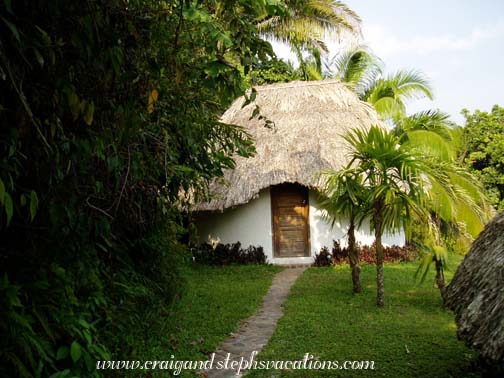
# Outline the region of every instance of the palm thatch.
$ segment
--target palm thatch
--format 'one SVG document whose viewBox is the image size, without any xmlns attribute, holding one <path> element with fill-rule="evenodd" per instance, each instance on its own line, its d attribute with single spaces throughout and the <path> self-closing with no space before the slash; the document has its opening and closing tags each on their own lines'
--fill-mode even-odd
<svg viewBox="0 0 504 378">
<path fill-rule="evenodd" d="M 445 304 L 455 312 L 458 326 L 458 336 L 472 346 L 480 350 L 481 354 L 488 359 L 504 362 L 504 225 L 504 212 L 501 212 L 488 224 L 474 243 L 458 269 L 444 296 Z"/>
<path fill-rule="evenodd" d="M 256 156 L 249 158 L 235 157 L 236 165 L 235 169 L 226 171 L 223 179 L 210 184 L 211 201 L 195 205 L 197 210 L 220 210 L 246 203 L 257 196 L 259 191 L 270 186 L 286 182 L 297 183 L 313 188 L 321 188 L 317 175 L 323 169 L 341 169 L 348 161 L 346 143 L 341 136 L 349 130 L 356 127 L 367 128 L 380 122 L 372 107 L 361 101 L 343 84 L 334 80 L 310 82 L 294 82 L 256 87 L 257 93 L 255 101 L 243 107 L 245 101 L 243 97 L 238 98 L 224 114 L 221 120 L 226 123 L 243 126 L 253 137 L 256 147 Z M 272 128 L 265 127 L 264 119 L 252 116 L 257 104 L 261 115 L 275 124 Z"/>
</svg>

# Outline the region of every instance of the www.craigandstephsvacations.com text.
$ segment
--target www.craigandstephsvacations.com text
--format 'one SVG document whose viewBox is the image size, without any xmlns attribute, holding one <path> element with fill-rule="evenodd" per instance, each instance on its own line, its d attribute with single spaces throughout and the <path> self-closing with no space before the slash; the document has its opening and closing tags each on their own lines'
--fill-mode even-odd
<svg viewBox="0 0 504 378">
<path fill-rule="evenodd" d="M 331 360 L 321 360 L 309 353 L 305 353 L 301 360 L 289 360 L 283 361 L 273 360 L 265 361 L 256 359 L 258 352 L 254 350 L 249 357 L 232 358 L 229 353 L 223 358 L 217 358 L 214 352 L 207 361 L 176 360 L 173 354 L 170 360 L 156 361 L 97 361 L 96 368 L 100 370 L 169 370 L 176 376 L 180 375 L 183 370 L 233 370 L 238 375 L 246 370 L 352 370 L 375 370 L 375 365 L 374 361 L 366 360 L 343 361 Z"/>
</svg>

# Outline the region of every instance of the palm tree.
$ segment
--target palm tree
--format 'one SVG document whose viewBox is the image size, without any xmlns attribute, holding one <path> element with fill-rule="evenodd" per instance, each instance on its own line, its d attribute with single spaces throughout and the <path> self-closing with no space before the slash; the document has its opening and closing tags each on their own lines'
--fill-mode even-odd
<svg viewBox="0 0 504 378">
<path fill-rule="evenodd" d="M 343 52 L 324 62 L 325 76 L 337 79 L 347 85 L 361 100 L 365 100 L 364 97 L 367 89 L 370 88 L 383 72 L 383 64 L 379 58 L 365 45 L 358 45 Z"/>
<path fill-rule="evenodd" d="M 359 16 L 342 2 L 334 0 L 290 0 L 286 2 L 287 7 L 285 15 L 269 16 L 262 18 L 256 23 L 259 30 L 266 38 L 281 41 L 291 45 L 295 44 L 303 49 L 308 48 L 316 48 L 323 51 L 328 51 L 322 39 L 328 34 L 335 33 L 349 32 L 355 34 L 360 33 L 360 24 L 361 20 Z"/>
<path fill-rule="evenodd" d="M 355 231 L 358 219 L 364 210 L 365 202 L 363 196 L 363 186 L 360 175 L 359 177 L 350 169 L 340 171 L 326 170 L 321 173 L 325 179 L 325 183 L 323 192 L 324 196 L 321 202 L 322 206 L 326 210 L 331 221 L 331 225 L 334 226 L 336 219 L 348 219 L 349 224 L 347 234 L 347 244 L 349 260 L 353 285 L 353 292 L 357 294 L 362 292 L 360 276 L 359 253 L 356 243 Z"/>
<path fill-rule="evenodd" d="M 400 71 L 384 78 L 380 60 L 364 46 L 357 46 L 338 56 L 329 65 L 335 72 L 334 76 L 345 82 L 363 100 L 372 104 L 383 119 L 390 120 L 394 127 L 394 133 L 401 137 L 401 143 L 410 148 L 414 148 L 431 157 L 433 161 L 437 159 L 443 164 L 443 168 L 450 172 L 450 177 L 460 195 L 456 199 L 446 200 L 449 196 L 438 188 L 432 188 L 431 194 L 437 207 L 434 211 L 443 211 L 439 218 L 458 226 L 463 225 L 468 234 L 474 237 L 482 230 L 484 224 L 489 218 L 489 207 L 478 182 L 456 163 L 457 148 L 460 144 L 460 130 L 449 121 L 448 115 L 439 111 L 430 110 L 406 116 L 406 100 L 424 96 L 432 98 L 432 91 L 428 82 L 421 74 L 415 71 Z"/>
<path fill-rule="evenodd" d="M 434 183 L 430 186 L 431 211 L 436 219 L 459 227 L 462 222 L 466 232 L 473 238 L 477 236 L 491 216 L 491 209 L 488 201 L 485 196 L 480 183 L 467 170 L 457 163 L 456 158 L 459 132 L 458 128 L 453 128 L 448 119 L 448 115 L 439 111 L 431 110 L 417 113 L 408 117 L 399 118 L 394 121 L 396 125 L 393 132 L 401 138 L 401 144 L 417 151 L 426 157 L 430 162 L 446 172 L 455 191 L 456 197 L 451 196 Z"/>
<path fill-rule="evenodd" d="M 392 133 L 374 125 L 368 130 L 355 129 L 345 136 L 345 140 L 349 143 L 352 149 L 350 162 L 347 168 L 355 176 L 361 177 L 362 183 L 362 189 L 366 203 L 364 212 L 360 217 L 369 217 L 371 225 L 374 230 L 375 238 L 377 277 L 377 305 L 382 308 L 385 304 L 382 234 L 387 231 L 391 232 L 407 229 L 407 225 L 414 213 L 424 219 L 429 216 L 425 206 L 426 196 L 426 184 L 435 181 L 448 186 L 448 181 L 443 172 L 434 170 L 425 163 L 418 154 L 400 144 L 399 138 Z"/>
<path fill-rule="evenodd" d="M 428 81 L 423 74 L 415 70 L 400 70 L 392 74 L 384 76 L 382 62 L 368 48 L 362 45 L 358 45 L 336 57 L 326 65 L 330 76 L 337 78 L 346 83 L 362 100 L 372 104 L 383 120 L 391 120 L 406 115 L 406 101 L 424 97 L 433 98 L 432 89 Z"/>
<path fill-rule="evenodd" d="M 430 246 L 424 246 L 420 247 L 424 250 L 424 255 L 416 272 L 415 277 L 421 276 L 421 282 L 423 283 L 425 280 L 431 265 L 434 264 L 436 272 L 435 282 L 437 286 L 441 293 L 441 297 L 444 298 L 444 294 L 446 286 L 445 283 L 445 271 L 447 268 L 448 252 L 446 248 L 442 246 L 438 245 L 434 245 Z"/>
<path fill-rule="evenodd" d="M 449 121 L 449 116 L 439 111 L 430 110 L 395 119 L 394 133 L 401 138 L 401 142 L 404 146 L 414 149 L 424 156 L 430 165 L 435 165 L 446 173 L 453 190 L 449 193 L 440 185 L 436 182 L 431 183 L 428 189 L 429 199 L 427 204 L 430 215 L 425 239 L 421 241 L 423 245 L 419 247 L 426 253 L 420 263 L 416 276 L 421 275 L 423 282 L 431 265 L 435 265 L 436 275 L 436 285 L 444 296 L 444 272 L 448 258 L 448 250 L 446 242 L 449 238 L 467 246 L 481 231 L 492 214 L 491 208 L 480 183 L 464 168 L 456 161 L 457 151 L 459 144 L 460 130 Z"/>
<path fill-rule="evenodd" d="M 435 263 L 438 286 L 442 287 L 441 280 L 446 261 L 440 251 L 447 249 L 439 235 L 444 230 L 445 239 L 449 234 L 456 235 L 457 243 L 466 244 L 479 234 L 487 220 L 491 217 L 492 211 L 480 185 L 477 180 L 458 164 L 455 159 L 461 144 L 461 130 L 450 122 L 446 113 L 430 110 L 406 116 L 406 100 L 425 96 L 432 99 L 432 91 L 429 83 L 419 72 L 403 70 L 384 78 L 381 61 L 364 46 L 357 46 L 339 55 L 326 65 L 326 70 L 334 72 L 333 76 L 346 83 L 361 99 L 373 105 L 382 119 L 389 121 L 394 127 L 393 132 L 398 138 L 401 145 L 424 156 L 424 163 L 429 164 L 432 170 L 445 170 L 445 184 L 432 179 L 428 186 L 428 199 L 427 204 L 430 214 L 427 230 L 430 235 L 425 242 L 428 251 L 421 265 L 423 270 L 427 264 Z M 427 224 L 420 220 L 419 224 Z"/>
<path fill-rule="evenodd" d="M 317 48 L 308 48 L 309 56 L 305 58 L 303 55 L 303 51 L 299 45 L 292 45 L 292 49 L 295 53 L 299 63 L 298 71 L 302 79 L 307 81 L 312 80 L 323 80 L 322 71 L 321 51 Z"/>
<path fill-rule="evenodd" d="M 406 101 L 426 97 L 433 100 L 432 89 L 428 81 L 421 72 L 414 70 L 400 70 L 396 72 L 380 78 L 371 84 L 364 93 L 363 100 L 373 105 L 377 112 L 383 119 L 387 120 L 406 115 Z"/>
</svg>

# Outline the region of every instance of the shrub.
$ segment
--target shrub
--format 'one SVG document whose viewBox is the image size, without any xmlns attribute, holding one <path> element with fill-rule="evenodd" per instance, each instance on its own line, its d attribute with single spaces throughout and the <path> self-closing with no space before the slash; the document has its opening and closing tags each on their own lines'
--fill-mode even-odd
<svg viewBox="0 0 504 378">
<path fill-rule="evenodd" d="M 347 248 L 342 248 L 340 242 L 335 240 L 333 240 L 333 247 L 331 252 L 332 254 L 333 263 L 338 264 L 340 264 L 346 262 L 348 258 L 348 252 Z"/>
<path fill-rule="evenodd" d="M 318 267 L 342 264 L 348 262 L 348 251 L 347 247 L 342 248 L 339 241 L 333 241 L 333 246 L 331 254 L 326 246 L 322 247 L 319 253 L 315 255 L 315 260 L 313 265 Z M 388 247 L 383 247 L 384 261 L 387 262 L 394 262 L 398 261 L 403 262 L 413 261 L 417 258 L 419 254 L 416 248 L 412 246 L 404 246 L 402 247 L 395 245 Z M 360 261 L 364 263 L 373 264 L 375 263 L 375 245 L 373 244 L 372 246 L 364 245 L 365 246 L 357 245 L 359 252 Z"/>
<path fill-rule="evenodd" d="M 391 246 L 383 247 L 384 262 L 404 262 L 413 261 L 417 258 L 419 254 L 416 248 L 412 246 L 401 246 L 393 245 Z M 359 254 L 361 262 L 364 262 L 370 264 L 374 264 L 376 259 L 375 254 L 375 248 L 374 244 L 371 246 L 359 246 Z"/>
<path fill-rule="evenodd" d="M 317 267 L 329 266 L 333 264 L 333 258 L 330 253 L 327 247 L 323 247 L 321 248 L 320 253 L 315 255 L 315 260 L 313 265 Z"/>
<path fill-rule="evenodd" d="M 262 247 L 260 246 L 250 246 L 245 249 L 241 249 L 241 242 L 230 244 L 223 244 L 219 243 L 214 246 L 210 244 L 206 243 L 201 244 L 198 248 L 193 249 L 193 255 L 194 261 L 201 264 L 222 266 L 224 265 L 239 264 L 237 265 L 254 264 L 259 265 L 266 264 L 266 256 Z"/>
</svg>

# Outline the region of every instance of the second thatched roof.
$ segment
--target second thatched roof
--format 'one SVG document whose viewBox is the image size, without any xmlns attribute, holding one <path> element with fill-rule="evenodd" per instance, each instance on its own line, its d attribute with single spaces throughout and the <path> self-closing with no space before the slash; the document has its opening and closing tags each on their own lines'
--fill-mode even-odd
<svg viewBox="0 0 504 378">
<path fill-rule="evenodd" d="M 334 80 L 308 82 L 294 82 L 256 87 L 257 93 L 255 101 L 243 107 L 245 101 L 244 97 L 238 98 L 222 116 L 221 122 L 243 126 L 253 137 L 256 148 L 256 155 L 250 158 L 236 157 L 236 168 L 225 172 L 223 179 L 214 182 L 210 185 L 211 201 L 197 204 L 195 210 L 220 210 L 246 203 L 258 195 L 259 191 L 272 185 L 288 182 L 301 184 L 313 188 L 319 188 L 317 173 L 324 169 L 341 169 L 348 161 L 348 150 L 342 136 L 349 130 L 355 128 L 367 128 L 380 122 L 373 108 L 360 100 L 343 84 Z M 265 121 L 251 116 L 257 104 L 260 109 L 260 114 L 275 123 L 272 128 L 265 127 Z"/>
<path fill-rule="evenodd" d="M 457 270 L 444 295 L 445 305 L 454 311 L 458 327 L 458 336 L 469 345 L 478 349 L 483 357 L 504 363 L 504 210 L 487 224 L 484 230 L 473 243 L 470 250 Z"/>
</svg>

